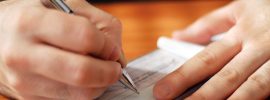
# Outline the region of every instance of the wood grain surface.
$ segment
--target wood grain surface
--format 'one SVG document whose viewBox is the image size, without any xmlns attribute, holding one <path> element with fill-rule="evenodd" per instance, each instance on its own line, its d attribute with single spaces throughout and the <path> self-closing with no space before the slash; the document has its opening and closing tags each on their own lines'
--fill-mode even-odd
<svg viewBox="0 0 270 100">
<path fill-rule="evenodd" d="M 152 50 L 156 49 L 156 42 L 159 36 L 170 36 L 173 31 L 178 29 L 182 29 L 188 26 L 198 18 L 210 12 L 231 2 L 230 0 L 192 0 L 190 1 L 186 0 L 184 1 L 176 1 L 144 2 L 134 2 L 130 3 L 126 2 L 122 3 L 98 4 L 96 6 L 110 13 L 120 19 L 123 25 L 123 46 L 126 56 L 129 61 L 145 54 L 152 51 Z"/>
</svg>

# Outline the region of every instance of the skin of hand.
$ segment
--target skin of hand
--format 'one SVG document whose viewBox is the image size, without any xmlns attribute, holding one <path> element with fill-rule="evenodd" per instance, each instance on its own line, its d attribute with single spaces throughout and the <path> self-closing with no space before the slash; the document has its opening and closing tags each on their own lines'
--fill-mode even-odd
<svg viewBox="0 0 270 100">
<path fill-rule="evenodd" d="M 199 100 L 203 99 L 218 100 L 222 99 L 251 100 L 266 99 L 270 94 L 270 47 L 270 0 L 237 0 L 239 1 L 234 1 L 230 4 L 207 15 L 198 20 L 186 29 L 174 32 L 173 38 L 177 40 L 184 40 L 196 43 L 205 44 L 210 42 L 210 38 L 218 33 L 227 32 L 221 40 L 211 43 L 202 51 L 182 65 L 180 68 L 160 80 L 154 87 L 154 96 L 158 99 L 173 99 L 182 93 L 190 87 L 203 80 L 212 77 L 207 82 L 194 93 L 185 99 Z"/>
<path fill-rule="evenodd" d="M 119 20 L 112 16 L 96 8 L 84 0 L 65 0 L 65 1 L 75 13 L 73 14 L 68 14 L 58 10 L 53 9 L 48 0 L 10 0 L 1 2 L 0 3 L 0 56 L 4 66 L 1 66 L 2 82 L 4 86 L 7 86 L 16 93 L 18 99 L 33 100 L 87 100 L 96 98 L 102 94 L 107 87 L 118 81 L 121 74 L 121 64 L 125 66 L 125 61 L 122 54 L 121 43 L 121 24 Z"/>
</svg>

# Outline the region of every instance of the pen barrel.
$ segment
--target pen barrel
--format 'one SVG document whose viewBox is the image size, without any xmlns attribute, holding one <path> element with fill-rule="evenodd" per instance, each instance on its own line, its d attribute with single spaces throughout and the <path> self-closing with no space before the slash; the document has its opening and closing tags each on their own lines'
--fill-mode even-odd
<svg viewBox="0 0 270 100">
<path fill-rule="evenodd" d="M 74 12 L 70 9 L 72 8 L 69 8 L 68 4 L 67 6 L 66 3 L 62 0 L 50 0 L 54 5 L 56 8 L 60 9 L 65 12 L 70 14 Z"/>
</svg>

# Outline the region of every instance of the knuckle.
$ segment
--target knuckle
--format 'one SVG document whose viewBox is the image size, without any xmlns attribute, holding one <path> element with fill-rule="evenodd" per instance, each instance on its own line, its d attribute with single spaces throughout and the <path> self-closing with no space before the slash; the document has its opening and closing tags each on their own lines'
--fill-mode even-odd
<svg viewBox="0 0 270 100">
<path fill-rule="evenodd" d="M 229 84 L 234 83 L 239 81 L 240 77 L 240 73 L 238 72 L 234 69 L 229 69 L 231 70 L 227 69 L 225 70 L 224 70 L 217 74 L 217 77 L 221 80 L 222 80 L 227 84 Z"/>
<path fill-rule="evenodd" d="M 78 39 L 79 43 L 81 46 L 79 46 L 81 52 L 85 52 L 87 53 L 93 49 L 93 42 L 92 44 L 93 40 L 95 42 L 99 42 L 96 40 L 100 38 L 97 38 L 98 35 L 96 30 L 91 30 L 91 28 L 88 28 L 92 26 L 87 22 L 82 22 L 80 28 L 79 32 L 78 33 L 78 37 L 79 35 Z"/>
<path fill-rule="evenodd" d="M 83 86 L 87 85 L 88 78 L 87 75 L 87 68 L 86 70 L 85 66 L 77 66 L 74 71 L 73 76 L 71 79 L 72 83 L 77 86 Z"/>
<path fill-rule="evenodd" d="M 122 24 L 120 20 L 118 18 L 114 17 L 112 17 L 111 20 L 111 25 L 115 27 L 122 28 Z"/>
<path fill-rule="evenodd" d="M 174 78 L 174 76 L 177 77 L 179 79 L 184 80 L 188 82 L 189 80 L 190 79 L 186 76 L 188 75 L 186 75 L 179 69 L 175 70 L 172 74 Z M 184 65 L 183 64 L 183 66 L 184 66 Z"/>
<path fill-rule="evenodd" d="M 217 58 L 216 54 L 213 54 L 215 53 L 211 51 L 213 50 L 207 49 L 209 50 L 204 50 L 204 52 L 199 53 L 197 56 L 197 61 L 201 62 L 204 66 L 207 66 L 213 63 L 214 63 L 214 62 Z"/>
<path fill-rule="evenodd" d="M 122 25 L 121 21 L 117 18 L 113 16 L 110 16 L 106 22 L 105 22 L 104 26 L 100 28 L 101 31 L 105 33 L 109 33 L 107 32 L 114 30 L 115 32 L 116 29 L 120 29 L 121 30 L 122 29 Z M 120 31 L 119 33 L 121 33 Z"/>
<path fill-rule="evenodd" d="M 264 77 L 266 76 L 261 74 L 255 74 L 257 75 L 253 75 L 248 78 L 248 82 L 252 82 L 250 83 L 254 85 L 257 87 L 261 90 L 265 90 L 269 88 L 268 84 L 269 86 L 268 82 L 269 84 L 270 81 L 266 79 L 268 78 Z"/>
<path fill-rule="evenodd" d="M 13 54 L 9 52 L 5 52 L 5 54 L 4 52 L 2 56 L 3 62 L 4 64 L 9 67 L 17 66 L 18 65 L 17 62 L 18 64 L 18 59 L 16 57 L 15 58 Z"/>
<path fill-rule="evenodd" d="M 33 23 L 32 21 L 33 19 L 34 21 L 33 16 L 31 17 L 30 15 L 33 15 L 33 13 L 27 9 L 23 9 L 19 11 L 18 10 L 17 17 L 15 19 L 15 23 L 12 24 L 14 24 L 14 28 L 16 33 L 27 33 L 28 27 L 33 27 L 31 23 Z"/>
<path fill-rule="evenodd" d="M 16 67 L 21 66 L 25 66 L 26 62 L 27 62 L 27 58 L 26 57 L 22 57 L 18 56 L 18 52 L 13 52 L 13 48 L 9 47 L 5 48 L 10 50 L 4 50 L 4 53 L 2 53 L 2 58 L 3 62 L 7 67 L 16 69 Z"/>
</svg>

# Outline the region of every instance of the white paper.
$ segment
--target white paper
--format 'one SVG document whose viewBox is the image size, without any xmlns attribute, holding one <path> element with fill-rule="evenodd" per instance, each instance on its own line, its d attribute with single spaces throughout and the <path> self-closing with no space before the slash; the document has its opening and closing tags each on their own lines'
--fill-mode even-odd
<svg viewBox="0 0 270 100">
<path fill-rule="evenodd" d="M 193 44 L 184 42 L 177 42 L 164 37 L 163 37 L 158 40 L 158 47 L 161 49 L 158 49 L 129 63 L 127 68 L 126 69 L 126 70 L 129 74 L 135 83 L 140 93 L 139 95 L 128 89 L 120 83 L 119 82 L 110 87 L 100 98 L 97 99 L 102 100 L 154 100 L 153 95 L 153 87 L 157 81 L 164 77 L 164 76 L 178 68 L 188 59 L 203 49 L 203 47 L 198 45 Z"/>
</svg>

